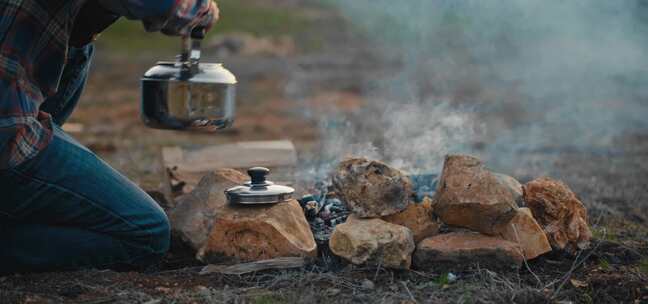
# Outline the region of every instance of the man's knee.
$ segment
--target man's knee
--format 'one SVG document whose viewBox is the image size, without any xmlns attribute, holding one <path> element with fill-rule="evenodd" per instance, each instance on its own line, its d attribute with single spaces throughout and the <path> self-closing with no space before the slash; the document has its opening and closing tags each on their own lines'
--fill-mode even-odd
<svg viewBox="0 0 648 304">
<path fill-rule="evenodd" d="M 128 242 L 134 250 L 133 255 L 133 264 L 142 266 L 146 266 L 154 263 L 164 256 L 169 249 L 170 245 L 170 223 L 165 213 L 156 206 L 156 208 L 152 208 L 144 214 L 142 214 L 142 218 L 138 226 L 138 231 L 132 234 Z M 152 202 L 144 202 L 149 204 Z"/>
<path fill-rule="evenodd" d="M 170 244 L 170 223 L 167 216 L 164 212 L 160 210 L 159 212 L 153 212 L 151 215 L 151 220 L 153 224 L 150 230 L 150 240 L 151 238 L 150 247 L 151 255 L 157 257 L 162 257 L 169 250 Z"/>
</svg>

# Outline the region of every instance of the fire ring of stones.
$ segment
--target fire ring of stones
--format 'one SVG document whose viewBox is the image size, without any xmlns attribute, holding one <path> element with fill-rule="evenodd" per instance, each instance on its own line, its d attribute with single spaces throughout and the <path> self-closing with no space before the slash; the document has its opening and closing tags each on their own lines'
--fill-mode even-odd
<svg viewBox="0 0 648 304">
<path fill-rule="evenodd" d="M 530 182 L 523 186 L 512 177 L 489 171 L 479 159 L 464 155 L 448 155 L 440 175 L 429 174 L 425 176 L 410 175 L 379 161 L 357 158 L 342 161 L 332 173 L 331 182 L 320 188 L 321 192 L 307 195 L 300 199 L 269 206 L 237 207 L 227 204 L 222 190 L 245 182 L 246 176 L 234 170 L 221 170 L 208 174 L 192 192 L 179 198 L 169 213 L 174 235 L 194 249 L 198 258 L 207 263 L 242 262 L 287 257 L 318 257 L 318 251 L 327 248 L 342 260 L 352 264 L 400 269 L 445 269 L 460 271 L 475 266 L 497 268 L 519 267 L 524 260 L 530 260 L 554 250 L 561 250 L 573 254 L 588 247 L 591 235 L 585 207 L 565 184 L 545 177 Z"/>
</svg>

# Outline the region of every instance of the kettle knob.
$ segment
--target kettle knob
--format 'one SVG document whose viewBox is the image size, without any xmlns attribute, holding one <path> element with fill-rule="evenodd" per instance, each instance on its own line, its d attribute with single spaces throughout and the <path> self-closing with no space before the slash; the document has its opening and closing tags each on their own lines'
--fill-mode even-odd
<svg viewBox="0 0 648 304">
<path fill-rule="evenodd" d="M 263 186 L 267 185 L 266 180 L 267 175 L 270 173 L 270 170 L 266 168 L 262 167 L 253 167 L 255 168 L 250 168 L 247 172 L 251 179 L 251 185 L 254 186 Z"/>
</svg>

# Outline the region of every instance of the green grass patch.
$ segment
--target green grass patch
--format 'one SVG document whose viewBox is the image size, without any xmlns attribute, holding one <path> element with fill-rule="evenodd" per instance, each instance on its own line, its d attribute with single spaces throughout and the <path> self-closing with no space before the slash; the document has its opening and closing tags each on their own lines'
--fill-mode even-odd
<svg viewBox="0 0 648 304">
<path fill-rule="evenodd" d="M 237 0 L 220 0 L 218 2 L 221 12 L 220 20 L 215 26 L 213 30 L 208 33 L 208 37 L 221 33 L 246 32 L 261 36 L 295 35 L 307 30 L 312 22 L 298 9 L 291 9 L 279 8 L 254 2 Z M 166 51 L 179 47 L 179 38 L 165 36 L 159 33 L 146 33 L 140 21 L 132 21 L 122 18 L 101 35 L 98 42 L 103 48 L 116 51 L 132 52 L 145 50 L 154 52 L 157 48 Z"/>
<path fill-rule="evenodd" d="M 603 258 L 599 260 L 599 267 L 604 270 L 610 270 L 611 267 L 609 262 L 605 259 L 603 259 Z"/>
<path fill-rule="evenodd" d="M 611 229 L 607 227 L 599 226 L 597 226 L 592 228 L 592 234 L 593 238 L 601 240 L 614 241 L 618 241 L 618 236 L 616 232 Z"/>
<path fill-rule="evenodd" d="M 436 278 L 434 280 L 435 283 L 441 286 L 448 285 L 450 282 L 449 274 L 448 273 L 444 273 Z"/>
</svg>

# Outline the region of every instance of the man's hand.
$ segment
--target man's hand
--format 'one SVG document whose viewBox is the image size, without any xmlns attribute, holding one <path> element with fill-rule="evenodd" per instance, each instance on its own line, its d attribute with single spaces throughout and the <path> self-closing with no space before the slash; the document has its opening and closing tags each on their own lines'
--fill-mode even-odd
<svg viewBox="0 0 648 304">
<path fill-rule="evenodd" d="M 95 0 L 87 2 L 97 2 L 104 8 L 113 13 L 127 18 L 133 20 L 142 20 L 146 30 L 150 32 L 160 31 L 167 35 L 189 35 L 192 29 L 197 26 L 204 26 L 208 31 L 218 19 L 219 15 L 219 10 L 216 4 L 211 0 Z"/>
<path fill-rule="evenodd" d="M 203 4 L 200 4 L 201 0 L 179 0 L 176 6 L 174 13 L 165 25 L 159 30 L 166 35 L 175 35 L 188 36 L 193 28 L 200 26 L 205 27 L 208 32 L 211 29 L 216 21 L 219 19 L 219 9 L 216 3 L 211 0 L 202 0 Z M 155 26 L 153 24 L 149 24 L 145 21 L 146 30 L 155 30 Z"/>
<path fill-rule="evenodd" d="M 220 16 L 220 11 L 216 3 L 212 1 L 210 1 L 210 5 L 208 10 L 207 12 L 201 21 L 199 25 L 204 26 L 208 32 L 218 20 Z"/>
</svg>

